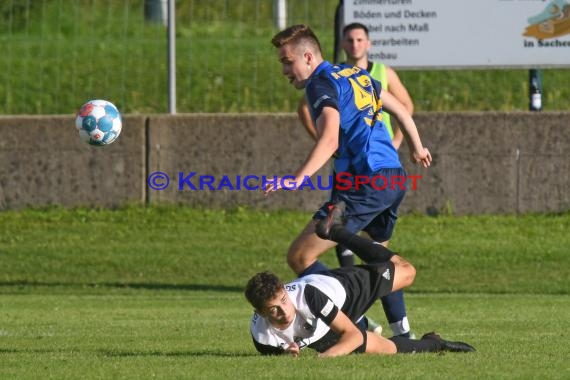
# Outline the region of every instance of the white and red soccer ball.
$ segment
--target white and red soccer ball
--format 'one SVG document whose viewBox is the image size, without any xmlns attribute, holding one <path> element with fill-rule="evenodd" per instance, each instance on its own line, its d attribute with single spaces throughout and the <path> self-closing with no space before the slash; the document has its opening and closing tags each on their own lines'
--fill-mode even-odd
<svg viewBox="0 0 570 380">
<path fill-rule="evenodd" d="M 76 116 L 76 127 L 79 132 L 80 139 L 85 142 L 94 145 L 101 146 L 110 144 L 116 140 L 121 133 L 122 125 L 122 119 L 117 107 L 110 102 L 105 100 L 90 100 L 81 107 Z"/>
</svg>

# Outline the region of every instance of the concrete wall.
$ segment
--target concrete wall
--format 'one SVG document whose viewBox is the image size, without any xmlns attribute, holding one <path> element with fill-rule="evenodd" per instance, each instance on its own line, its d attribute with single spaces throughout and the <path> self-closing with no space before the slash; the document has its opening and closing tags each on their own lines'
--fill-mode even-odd
<svg viewBox="0 0 570 380">
<path fill-rule="evenodd" d="M 180 191 L 179 172 L 183 177 L 196 173 L 189 181 L 199 189 L 199 177 L 213 176 L 217 187 L 225 175 L 234 187 L 247 175 L 268 176 L 290 174 L 302 163 L 312 144 L 293 114 L 193 114 L 185 115 L 125 116 L 122 136 L 108 147 L 93 147 L 80 142 L 76 133 L 72 116 L 34 117 L 2 117 L 0 123 L 0 210 L 55 204 L 72 207 L 81 205 L 111 207 L 127 203 L 180 203 L 210 207 L 233 207 L 241 205 L 270 209 L 284 208 L 310 211 L 316 209 L 327 196 L 327 191 L 278 192 L 265 200 L 260 191 L 232 190 L 227 186 L 218 191 L 195 191 L 185 184 Z M 431 168 L 423 169 L 411 164 L 406 149 L 402 149 L 401 157 L 409 174 L 421 175 L 416 192 L 410 190 L 401 208 L 402 212 L 417 211 L 423 213 L 451 212 L 461 214 L 533 212 L 558 212 L 570 209 L 570 132 L 569 113 L 421 113 L 414 116 L 424 143 L 433 154 L 434 162 Z M 168 188 L 161 191 L 149 189 L 146 176 L 157 171 L 165 172 L 171 180 Z M 329 166 L 317 173 L 323 177 L 329 176 Z M 261 181 L 250 180 L 250 186 L 260 185 Z"/>
<path fill-rule="evenodd" d="M 161 201 L 189 203 L 195 205 L 211 205 L 219 207 L 236 206 L 245 204 L 260 208 L 274 209 L 281 208 L 309 210 L 315 209 L 325 198 L 327 192 L 306 190 L 298 192 L 285 191 L 277 193 L 267 199 L 263 197 L 262 191 L 232 190 L 225 189 L 217 191 L 191 191 L 187 185 L 182 191 L 178 190 L 177 173 L 182 172 L 186 174 L 196 171 L 195 177 L 209 175 L 221 180 L 224 175 L 235 180 L 236 174 L 244 177 L 248 175 L 267 176 L 290 174 L 303 162 L 307 153 L 311 148 L 312 142 L 292 115 L 244 115 L 222 115 L 162 116 L 150 117 L 150 172 L 161 171 L 169 175 L 173 183 L 164 191 L 150 191 L 150 202 Z M 317 174 L 329 176 L 327 167 Z M 251 180 L 251 186 L 261 185 L 261 181 Z M 198 181 L 194 179 L 193 184 L 199 189 Z"/>
<path fill-rule="evenodd" d="M 422 170 L 412 165 L 407 157 L 401 156 L 410 173 L 423 175 L 419 191 L 409 192 L 402 209 L 423 211 L 451 209 L 454 213 L 462 214 L 534 212 L 558 212 L 570 209 L 570 130 L 569 113 L 490 113 L 477 113 L 419 114 L 415 119 L 421 131 L 423 143 L 433 151 L 434 163 L 430 169 Z"/>
<path fill-rule="evenodd" d="M 125 127 L 118 141 L 110 146 L 102 147 L 91 146 L 80 141 L 75 126 L 74 116 L 38 116 L 34 117 L 0 117 L 0 209 L 16 209 L 56 204 L 68 207 L 81 206 L 92 206 L 111 207 L 120 205 L 126 202 L 141 202 L 144 188 L 146 184 L 143 178 L 146 159 L 144 117 L 125 117 Z"/>
</svg>

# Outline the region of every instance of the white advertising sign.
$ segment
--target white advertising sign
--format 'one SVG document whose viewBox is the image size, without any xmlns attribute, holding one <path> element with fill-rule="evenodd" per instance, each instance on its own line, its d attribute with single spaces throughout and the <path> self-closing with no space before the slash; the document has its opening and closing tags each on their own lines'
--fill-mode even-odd
<svg viewBox="0 0 570 380">
<path fill-rule="evenodd" d="M 370 52 L 371 60 L 381 61 L 389 65 L 405 68 L 496 67 L 553 67 L 570 66 L 570 0 L 344 0 L 344 24 L 358 22 L 368 26 L 373 47 Z"/>
</svg>

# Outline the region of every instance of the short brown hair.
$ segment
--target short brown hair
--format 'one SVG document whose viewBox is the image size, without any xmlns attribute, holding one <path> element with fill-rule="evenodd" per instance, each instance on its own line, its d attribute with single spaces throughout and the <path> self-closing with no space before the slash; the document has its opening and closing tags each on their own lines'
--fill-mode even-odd
<svg viewBox="0 0 570 380">
<path fill-rule="evenodd" d="M 343 28 L 342 32 L 343 38 L 349 32 L 353 30 L 357 30 L 360 29 L 364 31 L 366 36 L 368 37 L 369 35 L 369 31 L 367 27 L 363 24 L 361 23 L 355 22 L 347 25 Z"/>
<path fill-rule="evenodd" d="M 303 24 L 291 26 L 281 31 L 274 36 L 271 41 L 274 47 L 279 48 L 283 46 L 288 44 L 297 45 L 304 44 L 308 44 L 312 46 L 319 52 L 321 52 L 321 46 L 319 40 L 311 29 L 311 28 Z"/>
<path fill-rule="evenodd" d="M 275 274 L 266 271 L 255 274 L 247 283 L 245 291 L 245 296 L 249 303 L 257 310 L 261 310 L 267 302 L 269 300 L 277 296 L 280 291 L 284 289 L 284 284 Z"/>
</svg>

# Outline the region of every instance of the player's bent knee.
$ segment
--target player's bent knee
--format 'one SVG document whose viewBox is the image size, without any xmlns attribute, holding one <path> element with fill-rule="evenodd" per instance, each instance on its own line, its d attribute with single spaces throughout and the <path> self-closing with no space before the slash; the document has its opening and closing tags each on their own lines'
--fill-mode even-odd
<svg viewBox="0 0 570 380">
<path fill-rule="evenodd" d="M 402 272 L 403 272 L 403 287 L 407 287 L 411 285 L 414 282 L 416 274 L 416 270 L 414 266 L 408 262 L 404 260 L 400 267 Z"/>
<path fill-rule="evenodd" d="M 294 270 L 297 274 L 298 273 L 296 269 L 296 268 L 300 266 L 300 258 L 298 254 L 296 254 L 296 252 L 290 248 L 287 254 L 287 262 L 290 268 Z"/>
<path fill-rule="evenodd" d="M 291 251 L 287 256 L 287 262 L 290 268 L 297 274 L 301 273 L 303 271 L 304 267 L 303 263 L 301 259 L 303 258 L 298 255 L 292 254 L 291 255 Z"/>
<path fill-rule="evenodd" d="M 395 277 L 393 286 L 393 290 L 398 290 L 403 288 L 408 287 L 413 284 L 416 274 L 416 270 L 414 266 L 399 256 L 394 256 L 392 260 L 394 264 L 395 268 Z"/>
<path fill-rule="evenodd" d="M 414 282 L 416 274 L 416 270 L 414 266 L 412 264 L 408 263 L 406 263 L 407 270 L 408 276 L 408 280 L 409 284 L 405 286 L 409 286 Z"/>
<path fill-rule="evenodd" d="M 287 256 L 287 262 L 289 266 L 296 274 L 300 274 L 316 260 L 312 255 L 308 254 L 308 252 L 297 249 L 294 245 L 290 247 Z"/>
<path fill-rule="evenodd" d="M 311 221 L 306 227 L 304 231 L 293 241 L 288 250 L 287 257 L 287 261 L 292 270 L 299 274 L 301 273 L 316 261 L 322 253 L 337 244 L 335 242 L 319 239 L 314 232 L 315 226 L 314 228 L 315 221 Z"/>
</svg>

